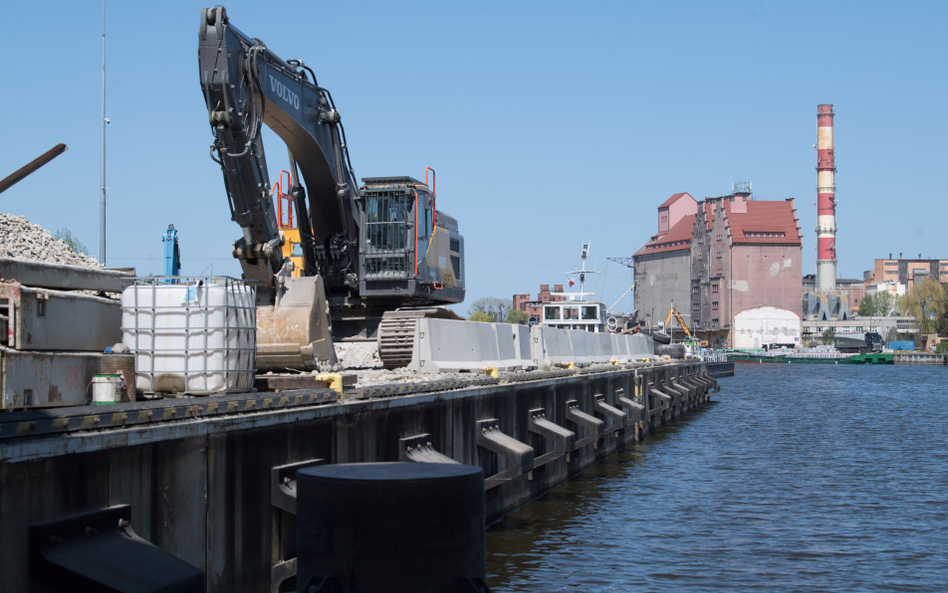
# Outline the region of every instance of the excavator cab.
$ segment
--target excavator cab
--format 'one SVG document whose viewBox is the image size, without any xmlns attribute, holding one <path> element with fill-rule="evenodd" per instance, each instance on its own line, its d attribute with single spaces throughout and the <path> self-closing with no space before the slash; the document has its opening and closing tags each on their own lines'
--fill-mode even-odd
<svg viewBox="0 0 948 593">
<path fill-rule="evenodd" d="M 448 215 L 437 211 L 434 191 L 427 184 L 410 177 L 363 178 L 364 185 L 360 190 L 365 204 L 361 243 L 360 295 L 364 297 L 398 297 L 419 305 L 426 305 L 462 302 L 464 296 L 463 269 L 463 237 L 459 234 L 456 220 Z"/>
</svg>

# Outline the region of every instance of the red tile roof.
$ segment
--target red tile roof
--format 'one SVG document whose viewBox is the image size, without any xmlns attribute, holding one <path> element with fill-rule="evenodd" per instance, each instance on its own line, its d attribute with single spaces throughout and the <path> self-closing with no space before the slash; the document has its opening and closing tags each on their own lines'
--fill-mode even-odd
<svg viewBox="0 0 948 593">
<path fill-rule="evenodd" d="M 680 192 L 682 193 L 677 193 L 673 195 L 658 207 L 661 208 L 668 207 L 676 201 L 683 196 L 688 195 L 687 192 Z"/>
<path fill-rule="evenodd" d="M 683 250 L 690 250 L 695 220 L 695 215 L 686 215 L 666 233 L 658 237 L 651 240 L 637 252 L 633 255 L 643 255 L 676 251 Z"/>
<path fill-rule="evenodd" d="M 707 198 L 704 202 L 704 213 L 708 231 L 712 228 L 717 203 L 722 203 L 725 209 L 726 221 L 733 243 L 738 244 L 803 244 L 792 202 L 788 200 L 778 201 L 747 201 L 747 213 L 736 213 L 732 211 L 732 203 L 729 195 L 718 198 Z"/>
<path fill-rule="evenodd" d="M 747 206 L 747 213 L 732 213 L 730 207 L 730 202 L 725 202 L 732 241 L 736 244 L 803 244 L 799 231 L 792 202 L 788 201 L 748 201 Z"/>
</svg>

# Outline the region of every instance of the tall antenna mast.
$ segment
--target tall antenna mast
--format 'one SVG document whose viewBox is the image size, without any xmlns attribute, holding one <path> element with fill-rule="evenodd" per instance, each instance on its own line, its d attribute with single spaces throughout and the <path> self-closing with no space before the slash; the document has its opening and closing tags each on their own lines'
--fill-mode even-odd
<svg viewBox="0 0 948 593">
<path fill-rule="evenodd" d="M 101 133 L 100 191 L 100 217 L 99 260 L 101 264 L 106 265 L 106 139 L 106 126 L 109 120 L 106 115 L 106 0 L 103 0 L 102 23 L 102 95 L 101 106 L 102 110 Z"/>
<path fill-rule="evenodd" d="M 586 262 L 588 255 L 590 244 L 584 240 L 581 257 L 582 259 L 582 269 L 577 269 L 571 272 L 566 272 L 566 276 L 579 275 L 580 285 L 580 290 L 579 295 L 581 298 L 585 296 L 590 296 L 585 293 L 584 287 L 586 274 L 598 274 L 602 272 L 594 270 L 586 270 Z"/>
</svg>

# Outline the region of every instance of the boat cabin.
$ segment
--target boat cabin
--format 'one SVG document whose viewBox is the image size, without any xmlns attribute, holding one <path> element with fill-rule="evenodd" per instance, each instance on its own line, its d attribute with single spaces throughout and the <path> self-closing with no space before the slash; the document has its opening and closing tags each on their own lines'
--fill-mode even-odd
<svg viewBox="0 0 948 593">
<path fill-rule="evenodd" d="M 605 331 L 605 308 L 602 303 L 590 301 L 557 301 L 545 303 L 542 308 L 542 316 L 541 323 L 559 328 L 581 330 L 600 333 Z"/>
</svg>

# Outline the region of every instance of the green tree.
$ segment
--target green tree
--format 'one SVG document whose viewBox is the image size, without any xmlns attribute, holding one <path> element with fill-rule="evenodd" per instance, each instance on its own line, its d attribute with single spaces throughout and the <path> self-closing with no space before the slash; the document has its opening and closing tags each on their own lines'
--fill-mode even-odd
<svg viewBox="0 0 948 593">
<path fill-rule="evenodd" d="M 897 329 L 893 325 L 887 332 L 884 338 L 885 343 L 890 343 L 896 341 L 900 341 L 901 337 Z"/>
<path fill-rule="evenodd" d="M 943 341 L 936 344 L 935 348 L 935 352 L 940 353 L 948 353 L 948 341 Z"/>
<path fill-rule="evenodd" d="M 857 313 L 858 316 L 867 317 L 878 315 L 877 311 L 876 300 L 872 294 L 866 294 L 860 303 Z"/>
<path fill-rule="evenodd" d="M 526 312 L 519 310 L 515 309 L 511 309 L 508 313 L 505 322 L 512 324 L 519 324 L 524 325 L 528 323 L 529 317 Z"/>
<path fill-rule="evenodd" d="M 824 345 L 829 345 L 833 344 L 835 339 L 836 333 L 834 328 L 828 328 L 823 332 L 821 340 Z"/>
<path fill-rule="evenodd" d="M 56 231 L 53 236 L 64 243 L 75 252 L 79 254 L 90 255 L 85 245 L 67 228 L 63 228 Z"/>
<path fill-rule="evenodd" d="M 512 300 L 493 297 L 481 297 L 472 303 L 468 312 L 469 317 L 476 313 L 482 313 L 487 314 L 492 322 L 502 322 L 506 320 L 509 312 L 512 308 Z"/>
<path fill-rule="evenodd" d="M 900 308 L 904 314 L 914 317 L 919 326 L 921 333 L 948 332 L 948 295 L 943 284 L 930 277 L 920 283 L 916 283 L 911 292 L 900 299 Z"/>
<path fill-rule="evenodd" d="M 883 316 L 888 316 L 893 313 L 896 309 L 897 300 L 895 295 L 890 292 L 887 291 L 876 293 L 873 298 L 873 302 L 875 307 L 876 315 Z"/>
<path fill-rule="evenodd" d="M 476 312 L 470 314 L 468 318 L 469 321 L 484 322 L 492 322 L 495 320 L 487 313 L 479 311 L 474 311 Z"/>
</svg>

